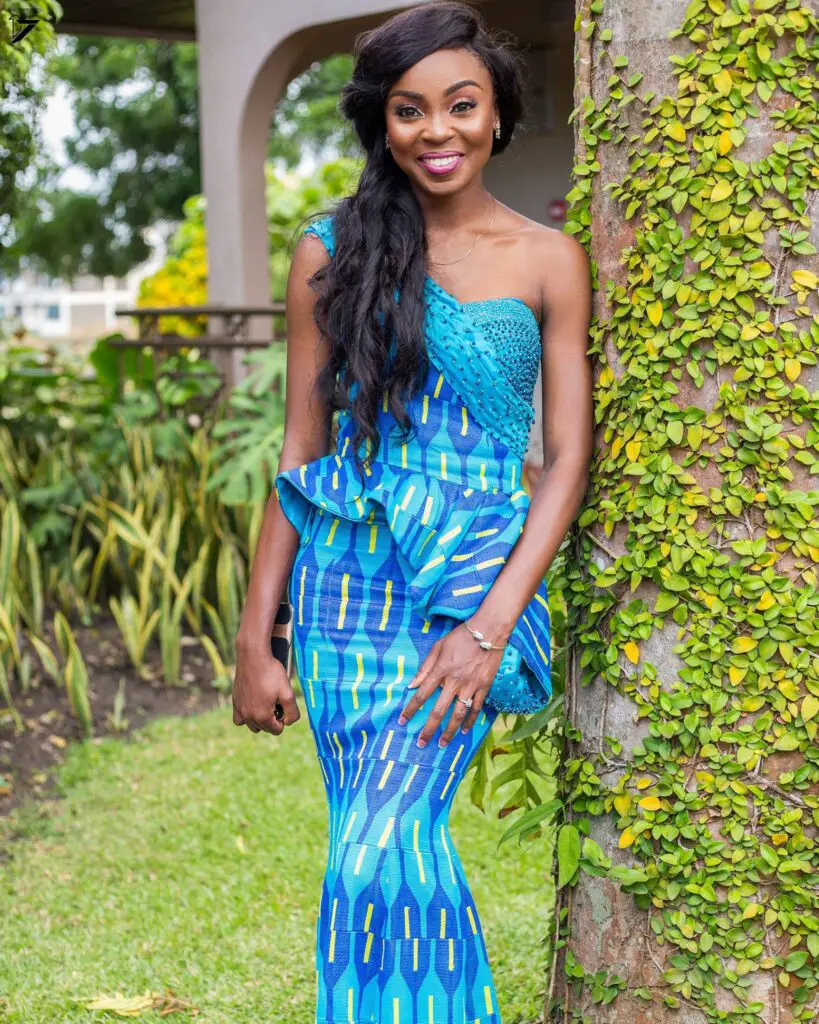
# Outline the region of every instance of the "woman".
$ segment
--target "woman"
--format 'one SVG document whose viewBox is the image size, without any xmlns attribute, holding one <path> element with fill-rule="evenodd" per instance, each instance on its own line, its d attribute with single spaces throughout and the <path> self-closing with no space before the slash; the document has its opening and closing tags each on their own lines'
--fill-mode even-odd
<svg viewBox="0 0 819 1024">
<path fill-rule="evenodd" d="M 551 696 L 547 594 L 543 577 L 583 499 L 592 443 L 591 368 L 586 355 L 590 295 L 586 252 L 572 238 L 521 216 L 494 199 L 481 182 L 484 164 L 508 145 L 521 112 L 518 58 L 485 29 L 474 9 L 456 2 L 430 2 L 398 15 L 358 39 L 354 73 L 342 96 L 342 111 L 353 123 L 368 157 L 356 192 L 328 218 L 311 223 L 295 250 L 287 293 L 288 349 L 285 438 L 275 490 L 265 514 L 240 629 L 233 699 L 235 724 L 278 735 L 301 717 L 290 681 L 269 650 L 273 621 L 286 591 L 294 608 L 293 649 L 329 801 L 330 843 L 316 936 L 317 1021 L 453 1024 L 501 1021 L 479 917 L 448 829 L 448 813 L 460 780 L 501 709 L 530 711 Z M 543 374 L 545 470 L 530 504 L 520 478 L 534 412 L 531 403 L 539 359 Z M 333 409 L 339 408 L 336 450 L 329 452 Z"/>
</svg>

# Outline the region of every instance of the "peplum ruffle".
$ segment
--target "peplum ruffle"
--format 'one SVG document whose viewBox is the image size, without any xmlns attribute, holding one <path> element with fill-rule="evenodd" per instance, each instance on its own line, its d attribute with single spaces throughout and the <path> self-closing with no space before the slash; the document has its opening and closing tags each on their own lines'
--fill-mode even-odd
<svg viewBox="0 0 819 1024">
<path fill-rule="evenodd" d="M 504 564 L 522 530 L 529 505 L 529 495 L 521 488 L 510 492 L 499 488 L 469 486 L 376 460 L 363 481 L 353 459 L 334 453 L 277 474 L 275 485 L 282 510 L 302 538 L 313 505 L 354 521 L 367 520 L 374 502 L 382 506 L 391 533 L 411 572 L 407 595 L 417 611 L 427 619 L 440 614 L 461 622 L 475 613 Z M 502 710 L 526 714 L 542 709 L 551 699 L 550 628 L 547 587 L 544 579 L 519 618 L 508 641 L 486 703 L 492 705 L 494 693 Z"/>
</svg>

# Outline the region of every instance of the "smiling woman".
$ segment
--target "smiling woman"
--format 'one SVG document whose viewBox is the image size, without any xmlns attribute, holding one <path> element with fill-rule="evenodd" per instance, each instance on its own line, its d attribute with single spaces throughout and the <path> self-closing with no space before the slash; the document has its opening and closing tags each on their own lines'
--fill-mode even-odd
<svg viewBox="0 0 819 1024">
<path fill-rule="evenodd" d="M 412 181 L 421 172 L 436 178 L 448 178 L 457 172 L 474 173 L 476 164 L 482 167 L 490 155 L 494 140 L 500 137 L 501 123 L 495 100 L 491 76 L 486 66 L 467 50 L 435 52 L 408 70 L 389 92 L 386 112 L 387 144 L 396 162 Z M 452 82 L 451 77 L 461 65 L 469 76 Z M 452 121 L 458 125 L 457 147 L 452 146 Z M 416 91 L 412 86 L 416 83 L 424 83 L 427 93 Z"/>
<path fill-rule="evenodd" d="M 470 5 L 433 0 L 397 15 L 357 41 L 355 68 L 341 101 L 368 155 L 357 191 L 326 218 L 312 222 L 296 249 L 288 286 L 288 365 L 285 439 L 273 497 L 265 514 L 237 645 L 234 722 L 278 734 L 301 717 L 290 682 L 269 653 L 269 629 L 285 589 L 294 609 L 293 650 L 328 797 L 330 843 L 316 936 L 317 1022 L 355 1024 L 501 1024 L 480 916 L 448 828 L 449 809 L 462 778 L 500 711 L 529 713 L 545 707 L 552 696 L 549 605 L 544 575 L 581 503 L 591 450 L 591 368 L 586 356 L 591 282 L 585 253 L 575 241 L 498 204 L 482 183 L 485 163 L 509 143 L 521 112 L 519 66 L 514 53 L 491 35 Z M 534 415 L 532 395 L 539 368 L 543 369 L 545 471 L 532 502 L 520 483 Z M 331 417 L 338 412 L 335 451 L 328 451 Z"/>
</svg>

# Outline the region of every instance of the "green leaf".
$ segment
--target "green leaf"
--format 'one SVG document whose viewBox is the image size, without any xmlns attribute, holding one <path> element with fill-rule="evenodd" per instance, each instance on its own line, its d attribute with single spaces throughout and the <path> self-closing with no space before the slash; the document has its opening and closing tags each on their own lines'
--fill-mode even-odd
<svg viewBox="0 0 819 1024">
<path fill-rule="evenodd" d="M 579 865 L 581 850 L 580 836 L 577 828 L 572 824 L 566 824 L 561 827 L 557 841 L 558 877 L 558 888 L 562 888 L 574 877 Z"/>
<path fill-rule="evenodd" d="M 682 420 L 676 420 L 668 423 L 666 429 L 667 435 L 673 444 L 678 445 L 681 443 L 683 437 L 684 427 Z"/>
<path fill-rule="evenodd" d="M 785 962 L 785 970 L 792 973 L 801 969 L 807 962 L 809 953 L 805 950 L 799 950 L 789 954 Z"/>
</svg>

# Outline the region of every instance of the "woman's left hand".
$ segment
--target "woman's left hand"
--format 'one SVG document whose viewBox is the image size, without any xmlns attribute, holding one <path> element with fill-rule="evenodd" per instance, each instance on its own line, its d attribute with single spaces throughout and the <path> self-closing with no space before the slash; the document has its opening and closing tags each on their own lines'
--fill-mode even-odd
<svg viewBox="0 0 819 1024">
<path fill-rule="evenodd" d="M 456 627 L 436 640 L 407 688 L 416 691 L 398 719 L 399 724 L 405 724 L 438 688 L 443 687 L 417 740 L 419 746 L 425 746 L 441 723 L 453 701 L 455 705 L 446 728 L 439 740 L 439 746 L 446 746 L 460 726 L 466 732 L 474 724 L 499 668 L 503 650 L 481 648 L 462 622 Z M 469 707 L 455 697 L 472 698 L 473 706 Z"/>
</svg>

